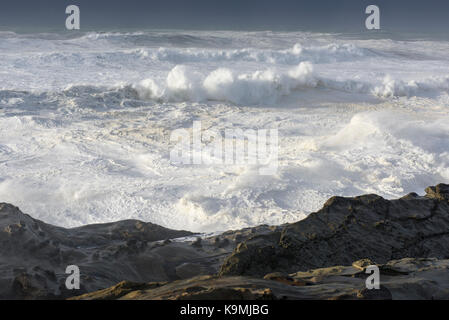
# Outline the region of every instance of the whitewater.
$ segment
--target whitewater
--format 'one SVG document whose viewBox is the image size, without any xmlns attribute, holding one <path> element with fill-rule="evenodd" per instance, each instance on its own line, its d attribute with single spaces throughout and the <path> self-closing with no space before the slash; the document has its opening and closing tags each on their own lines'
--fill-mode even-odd
<svg viewBox="0 0 449 320">
<path fill-rule="evenodd" d="M 351 196 L 374 192 L 386 198 L 395 198 L 410 192 L 421 192 L 424 187 L 449 180 L 449 41 L 426 38 L 404 39 L 386 36 L 371 39 L 365 35 L 328 34 L 307 32 L 157 31 L 98 33 L 34 33 L 24 34 L 2 31 L 0 35 L 0 201 L 15 204 L 25 212 L 46 222 L 67 227 L 129 219 L 139 219 L 171 228 L 203 232 L 213 232 L 264 224 L 274 225 L 300 220 L 319 208 L 332 195 Z M 200 121 L 204 130 L 211 129 L 223 132 L 227 129 L 277 129 L 279 133 L 278 169 L 275 174 L 262 176 L 255 165 L 181 165 L 170 162 L 171 134 L 176 129 L 191 129 L 194 121 Z"/>
</svg>

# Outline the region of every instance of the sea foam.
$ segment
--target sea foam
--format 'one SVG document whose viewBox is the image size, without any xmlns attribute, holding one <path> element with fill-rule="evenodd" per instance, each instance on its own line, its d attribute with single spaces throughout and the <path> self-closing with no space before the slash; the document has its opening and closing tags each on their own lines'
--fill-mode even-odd
<svg viewBox="0 0 449 320">
<path fill-rule="evenodd" d="M 49 223 L 71 227 L 86 224 L 135 218 L 173 228 L 207 232 L 234 229 L 261 224 L 279 224 L 296 221 L 319 208 L 332 195 L 352 196 L 367 193 L 376 193 L 387 198 L 394 198 L 439 182 L 449 182 L 449 118 L 449 44 L 444 41 L 427 40 L 403 41 L 352 36 L 299 32 L 167 32 L 144 31 L 135 33 L 21 34 L 0 32 L 0 198 Z M 170 153 L 173 147 L 170 136 L 175 129 L 191 130 L 194 121 L 201 121 L 202 128 L 222 133 L 229 129 L 277 129 L 279 138 L 278 170 L 270 176 L 261 176 L 256 165 L 181 165 L 170 162 Z"/>
</svg>

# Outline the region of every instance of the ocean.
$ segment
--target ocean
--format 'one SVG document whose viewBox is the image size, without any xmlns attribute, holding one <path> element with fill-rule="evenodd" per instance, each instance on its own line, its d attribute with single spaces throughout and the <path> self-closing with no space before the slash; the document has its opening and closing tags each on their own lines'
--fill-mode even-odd
<svg viewBox="0 0 449 320">
<path fill-rule="evenodd" d="M 145 30 L 128 32 L 24 33 L 0 31 L 0 201 L 17 205 L 25 212 L 48 223 L 69 227 L 128 219 L 139 219 L 171 228 L 203 232 L 213 232 L 265 224 L 275 225 L 299 220 L 319 209 L 329 197 L 375 193 L 387 198 L 395 198 L 410 192 L 422 192 L 425 186 L 449 181 L 449 43 L 446 39 L 382 34 L 374 39 L 364 34 L 339 34 L 310 32 Z M 223 132 L 230 129 L 278 131 L 277 171 L 270 175 L 261 175 L 256 164 L 174 164 L 169 157 L 174 145 L 169 136 L 176 129 L 191 129 L 195 121 L 201 122 L 203 128 Z"/>
</svg>

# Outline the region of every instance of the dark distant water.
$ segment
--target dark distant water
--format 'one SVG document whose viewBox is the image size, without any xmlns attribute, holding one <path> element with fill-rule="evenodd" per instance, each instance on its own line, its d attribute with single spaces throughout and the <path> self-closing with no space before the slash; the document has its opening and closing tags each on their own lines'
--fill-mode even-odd
<svg viewBox="0 0 449 320">
<path fill-rule="evenodd" d="M 446 37 L 449 29 L 449 0 L 429 0 L 425 1 L 411 0 L 398 0 L 394 1 L 382 0 L 373 1 L 363 0 L 319 0 L 313 1 L 307 0 L 230 0 L 226 1 L 208 0 L 80 0 L 74 2 L 70 0 L 3 0 L 1 4 L 0 17 L 1 30 L 14 30 L 20 32 L 55 32 L 64 30 L 65 9 L 68 4 L 77 4 L 81 10 L 81 25 L 83 31 L 114 31 L 154 29 L 221 30 L 258 30 L 334 32 L 355 33 L 366 32 L 364 22 L 366 17 L 365 8 L 372 3 L 378 5 L 381 10 L 381 27 L 384 33 L 408 33 Z M 370 32 L 368 36 L 376 36 L 376 33 Z"/>
</svg>

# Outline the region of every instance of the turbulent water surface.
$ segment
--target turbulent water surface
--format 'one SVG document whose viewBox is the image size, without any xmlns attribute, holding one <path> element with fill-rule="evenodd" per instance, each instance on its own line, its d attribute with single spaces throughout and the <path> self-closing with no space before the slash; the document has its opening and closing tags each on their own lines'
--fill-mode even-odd
<svg viewBox="0 0 449 320">
<path fill-rule="evenodd" d="M 329 196 L 374 193 L 390 198 L 440 182 L 449 182 L 449 42 L 429 39 L 401 40 L 382 39 L 370 40 L 363 37 L 299 32 L 148 32 L 131 33 L 33 34 L 0 33 L 0 201 L 14 203 L 24 211 L 49 223 L 68 226 L 135 218 L 169 227 L 209 232 L 262 224 L 277 224 L 299 220 L 322 205 Z M 175 129 L 192 127 L 193 121 L 201 121 L 203 129 L 212 128 L 221 132 L 229 128 L 279 130 L 279 168 L 275 175 L 261 176 L 255 165 L 175 165 L 170 160 L 170 133 Z"/>
</svg>

